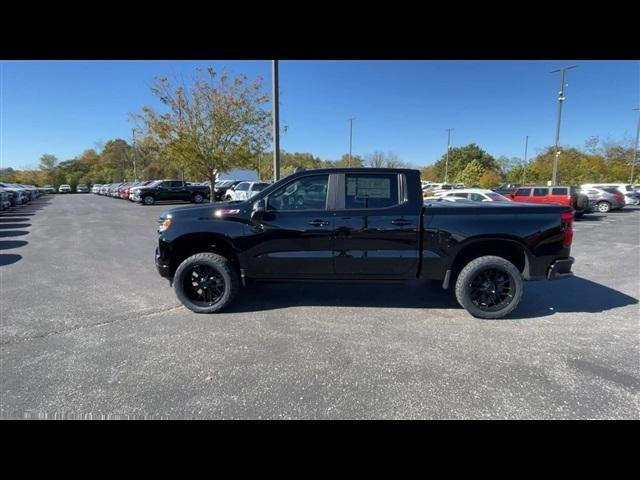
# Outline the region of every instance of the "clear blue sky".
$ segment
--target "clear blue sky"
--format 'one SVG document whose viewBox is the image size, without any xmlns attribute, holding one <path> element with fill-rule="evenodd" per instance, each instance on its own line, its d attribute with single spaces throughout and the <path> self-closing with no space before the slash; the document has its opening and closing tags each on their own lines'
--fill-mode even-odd
<svg viewBox="0 0 640 480">
<path fill-rule="evenodd" d="M 562 145 L 581 146 L 590 135 L 598 135 L 603 139 L 634 140 L 638 114 L 631 110 L 640 104 L 640 61 L 568 61 L 281 61 L 280 66 L 281 98 L 281 122 L 289 128 L 280 141 L 285 151 L 310 152 L 324 159 L 337 159 L 348 150 L 348 117 L 354 117 L 353 154 L 366 155 L 376 150 L 395 152 L 400 158 L 418 167 L 433 163 L 446 151 L 446 128 L 452 127 L 452 145 L 457 146 L 475 142 L 494 156 L 523 157 L 525 135 L 529 135 L 530 157 L 554 142 L 559 76 L 549 71 L 569 63 L 579 67 L 568 72 L 561 138 Z M 52 153 L 62 160 L 70 159 L 99 142 L 119 137 L 130 140 L 132 126 L 128 115 L 155 101 L 148 88 L 155 76 L 181 74 L 187 79 L 196 65 L 225 67 L 232 73 L 246 73 L 249 77 L 262 76 L 266 90 L 270 91 L 271 61 L 205 61 L 1 61 L 0 151 L 2 167 L 36 167 L 41 154 Z"/>
</svg>

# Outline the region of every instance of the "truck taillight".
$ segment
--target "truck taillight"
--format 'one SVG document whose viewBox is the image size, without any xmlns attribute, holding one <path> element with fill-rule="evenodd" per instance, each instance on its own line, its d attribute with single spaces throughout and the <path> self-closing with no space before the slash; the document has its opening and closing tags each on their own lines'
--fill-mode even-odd
<svg viewBox="0 0 640 480">
<path fill-rule="evenodd" d="M 561 213 L 561 222 L 563 226 L 564 230 L 563 245 L 566 247 L 570 247 L 572 243 L 573 237 L 573 231 L 572 226 L 574 218 L 574 214 L 573 211 L 566 211 Z"/>
</svg>

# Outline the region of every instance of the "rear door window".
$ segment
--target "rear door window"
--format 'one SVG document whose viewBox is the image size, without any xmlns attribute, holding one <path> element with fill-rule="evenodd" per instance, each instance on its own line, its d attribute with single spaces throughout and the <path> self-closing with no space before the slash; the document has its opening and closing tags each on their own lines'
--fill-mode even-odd
<svg viewBox="0 0 640 480">
<path fill-rule="evenodd" d="M 547 195 L 548 191 L 548 189 L 546 188 L 534 188 L 533 191 L 533 196 L 536 197 L 542 197 Z"/>
<path fill-rule="evenodd" d="M 556 188 L 552 188 L 552 190 L 551 194 L 554 195 L 567 195 L 568 193 L 567 188 L 565 187 L 558 187 Z"/>
<path fill-rule="evenodd" d="M 398 179 L 397 174 L 346 174 L 346 186 L 345 209 L 363 209 L 388 208 L 399 204 Z"/>
<path fill-rule="evenodd" d="M 528 198 L 529 194 L 530 196 L 531 190 L 530 188 L 520 188 L 515 192 L 515 196 L 523 196 L 521 197 L 527 196 Z"/>
</svg>

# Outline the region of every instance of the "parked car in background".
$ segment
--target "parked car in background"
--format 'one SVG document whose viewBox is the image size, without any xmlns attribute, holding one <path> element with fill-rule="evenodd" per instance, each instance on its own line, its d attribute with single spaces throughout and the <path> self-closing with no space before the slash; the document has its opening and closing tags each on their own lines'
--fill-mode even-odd
<svg viewBox="0 0 640 480">
<path fill-rule="evenodd" d="M 22 188 L 14 184 L 0 183 L 0 187 L 4 189 L 9 195 L 8 199 L 12 206 L 21 205 L 28 202 L 28 197 L 26 191 Z"/>
<path fill-rule="evenodd" d="M 631 184 L 621 183 L 594 183 L 590 184 L 585 184 L 581 185 L 581 189 L 586 190 L 594 187 L 597 188 L 613 188 L 623 195 L 624 200 L 626 205 L 638 205 L 640 202 L 640 198 Z"/>
<path fill-rule="evenodd" d="M 492 190 L 504 196 L 508 196 L 512 194 L 520 187 L 521 187 L 521 184 L 515 183 L 506 183 L 502 184 L 498 187 Z"/>
<path fill-rule="evenodd" d="M 222 180 L 215 183 L 214 188 L 214 193 L 215 197 L 213 198 L 217 201 L 221 201 L 224 200 L 227 194 L 228 190 L 233 188 L 243 181 L 237 180 Z"/>
<path fill-rule="evenodd" d="M 229 190 L 225 197 L 226 200 L 231 201 L 244 201 L 249 199 L 259 192 L 263 190 L 271 184 L 264 182 L 241 182 L 233 190 Z"/>
<path fill-rule="evenodd" d="M 119 183 L 111 184 L 108 191 L 108 196 L 115 198 L 119 196 L 119 187 L 125 182 L 121 182 Z"/>
<path fill-rule="evenodd" d="M 1 187 L 0 188 L 0 209 L 3 210 L 7 209 L 7 208 L 11 207 L 10 195 L 8 191 Z"/>
<path fill-rule="evenodd" d="M 105 184 L 103 185 L 102 185 L 99 192 L 101 196 L 102 195 L 107 196 L 110 188 L 111 188 L 112 184 Z"/>
<path fill-rule="evenodd" d="M 454 185 L 446 183 L 431 183 L 422 187 L 423 198 L 426 197 L 433 196 L 437 192 L 441 192 L 446 190 L 450 190 L 454 189 Z"/>
<path fill-rule="evenodd" d="M 473 201 L 468 198 L 461 197 L 455 196 L 432 196 L 430 197 L 423 197 L 423 202 L 425 205 L 429 203 L 436 202 L 460 203 L 474 205 L 472 204 L 478 205 L 478 203 Z"/>
<path fill-rule="evenodd" d="M 100 184 L 94 184 L 91 189 L 91 192 L 95 194 L 98 194 L 100 189 L 102 185 Z"/>
<path fill-rule="evenodd" d="M 625 205 L 625 200 L 623 195 L 619 192 L 617 188 L 611 187 L 604 187 L 600 188 L 594 187 L 581 190 L 583 194 L 587 195 L 591 203 L 595 205 L 595 210 L 601 213 L 606 213 L 612 210 L 617 210 L 622 209 Z"/>
<path fill-rule="evenodd" d="M 51 185 L 46 185 L 40 189 L 43 192 L 47 194 L 54 194 L 56 193 L 56 189 Z"/>
<path fill-rule="evenodd" d="M 594 210 L 594 204 L 590 200 L 588 196 L 580 192 L 575 187 L 563 186 L 534 186 L 530 187 L 522 187 L 517 189 L 514 193 L 509 196 L 513 201 L 519 202 L 549 204 L 558 204 L 572 207 L 575 211 L 575 216 L 580 217 Z"/>
<path fill-rule="evenodd" d="M 134 200 L 142 203 L 146 205 L 151 205 L 158 201 L 187 201 L 195 203 L 201 203 L 210 198 L 210 190 L 209 186 L 201 185 L 187 185 L 184 181 L 178 180 L 167 179 L 159 181 L 144 187 L 136 188 Z"/>
<path fill-rule="evenodd" d="M 15 185 L 25 190 L 26 193 L 29 201 L 33 200 L 41 196 L 41 194 L 37 187 L 30 185 L 21 184 L 17 184 Z"/>
<path fill-rule="evenodd" d="M 447 191 L 443 191 L 433 196 L 446 198 L 449 197 L 455 197 L 468 199 L 477 202 L 510 202 L 512 200 L 498 193 L 488 189 L 477 189 L 472 188 L 468 189 L 458 189 Z"/>
<path fill-rule="evenodd" d="M 72 191 L 71 186 L 68 184 L 61 184 L 58 190 L 59 193 L 71 193 Z"/>
<path fill-rule="evenodd" d="M 128 199 L 131 201 L 140 201 L 139 195 L 139 191 L 141 188 L 154 185 L 160 182 L 156 180 L 147 180 L 145 181 L 141 181 L 129 188 L 129 195 Z"/>
<path fill-rule="evenodd" d="M 76 193 L 89 193 L 89 189 L 86 184 L 78 184 L 76 187 Z"/>
</svg>

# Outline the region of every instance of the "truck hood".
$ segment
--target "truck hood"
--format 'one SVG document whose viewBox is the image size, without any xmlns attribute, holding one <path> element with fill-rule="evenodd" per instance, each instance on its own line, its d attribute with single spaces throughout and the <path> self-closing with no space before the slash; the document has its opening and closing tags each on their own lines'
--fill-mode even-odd
<svg viewBox="0 0 640 480">
<path fill-rule="evenodd" d="M 215 217 L 216 211 L 226 209 L 240 210 L 239 212 L 229 216 L 245 216 L 250 212 L 253 206 L 253 202 L 247 201 L 232 201 L 228 202 L 222 202 L 208 203 L 183 207 L 177 207 L 165 211 L 160 215 L 160 219 L 164 219 L 169 216 L 177 220 L 183 218 L 210 218 Z"/>
</svg>

